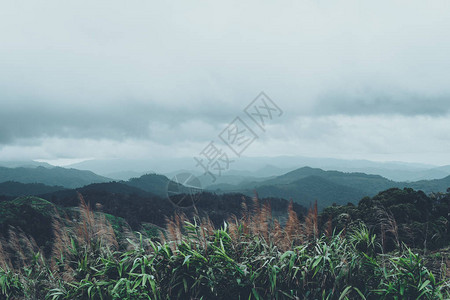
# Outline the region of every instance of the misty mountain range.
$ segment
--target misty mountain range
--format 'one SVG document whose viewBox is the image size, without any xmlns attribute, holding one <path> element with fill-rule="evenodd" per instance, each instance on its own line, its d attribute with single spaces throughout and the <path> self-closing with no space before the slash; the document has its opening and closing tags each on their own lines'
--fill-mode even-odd
<svg viewBox="0 0 450 300">
<path fill-rule="evenodd" d="M 248 178 L 264 178 L 274 176 L 278 176 L 305 166 L 327 170 L 334 170 L 344 172 L 357 172 L 380 175 L 388 179 L 396 181 L 412 181 L 440 179 L 450 175 L 450 165 L 446 166 L 400 162 L 380 162 L 365 160 L 352 160 L 329 158 L 316 158 L 296 156 L 279 156 L 277 157 L 242 157 L 231 164 L 229 169 L 220 176 L 217 183 L 230 183 L 235 184 L 240 180 Z M 176 174 L 183 172 L 192 173 L 199 177 L 205 187 L 213 183 L 208 175 L 202 178 L 202 170 L 195 167 L 194 159 L 190 158 L 152 159 L 101 159 L 89 160 L 64 166 L 70 168 L 81 170 L 87 170 L 108 178 L 116 180 L 125 180 L 151 173 L 164 174 L 170 178 Z M 44 162 L 30 161 L 0 161 L 0 166 L 11 168 L 22 167 L 30 168 L 40 166 L 51 168 L 56 167 Z"/>
<path fill-rule="evenodd" d="M 309 206 L 313 201 L 318 200 L 319 206 L 323 208 L 334 203 L 341 205 L 349 202 L 356 203 L 364 197 L 369 196 L 371 197 L 382 191 L 392 188 L 411 188 L 424 191 L 425 193 L 440 192 L 445 192 L 450 186 L 450 176 L 441 179 L 425 180 L 414 182 L 398 182 L 390 180 L 378 175 L 370 175 L 363 173 L 347 173 L 336 171 L 326 171 L 317 168 L 303 167 L 279 176 L 262 181 L 252 182 L 246 182 L 238 185 L 222 184 L 209 186 L 208 189 L 214 191 L 223 193 L 230 192 L 238 192 L 250 195 L 256 192 L 262 197 L 278 197 L 292 200 L 305 206 Z"/>
<path fill-rule="evenodd" d="M 98 183 L 111 181 L 111 179 L 96 174 L 90 171 L 64 168 L 60 167 L 53 167 L 49 168 L 42 166 L 37 166 L 35 167 L 20 167 L 14 168 L 0 167 L 0 182 L 13 181 L 23 183 L 40 183 L 51 186 L 61 186 L 67 188 L 75 188 L 94 183 Z"/>
<path fill-rule="evenodd" d="M 316 158 L 296 156 L 280 156 L 276 157 L 241 157 L 230 165 L 230 169 L 221 176 L 218 183 L 229 183 L 225 175 L 260 178 L 280 175 L 305 166 L 327 170 L 335 170 L 343 172 L 359 172 L 380 175 L 394 181 L 411 181 L 440 179 L 450 175 L 450 166 L 440 166 L 425 164 L 398 162 L 379 162 L 364 160 L 351 160 L 328 158 Z M 88 160 L 78 163 L 72 164 L 66 167 L 84 170 L 89 170 L 98 174 L 118 180 L 127 180 L 132 177 L 136 177 L 148 173 L 164 174 L 170 177 L 184 170 L 201 177 L 203 170 L 196 168 L 193 158 L 149 159 L 144 160 L 132 159 Z M 208 175 L 202 181 L 204 187 L 212 183 Z"/>
<path fill-rule="evenodd" d="M 274 175 L 263 177 L 259 177 L 252 171 L 228 173 L 221 178 L 219 183 L 202 186 L 206 190 L 217 194 L 234 193 L 239 193 L 250 196 L 257 192 L 260 197 L 273 197 L 291 199 L 300 204 L 307 207 L 314 201 L 318 199 L 319 207 L 326 207 L 334 203 L 339 204 L 356 203 L 364 197 L 368 196 L 372 197 L 381 191 L 391 188 L 411 188 L 429 193 L 434 192 L 445 192 L 450 186 L 450 175 L 440 179 L 424 180 L 409 182 L 394 181 L 379 175 L 371 175 L 360 172 L 327 171 L 317 168 L 303 167 L 278 175 L 284 169 L 266 167 L 267 172 L 273 171 Z M 148 174 L 114 183 L 112 178 L 98 175 L 91 171 L 81 170 L 70 168 L 34 166 L 29 165 L 29 167 L 18 167 L 14 168 L 0 167 L 0 195 L 9 196 L 38 195 L 56 193 L 61 190 L 79 188 L 90 185 L 90 189 L 97 189 L 106 190 L 112 193 L 132 194 L 141 191 L 165 198 L 167 194 L 167 187 L 170 181 L 169 177 L 159 174 Z M 441 168 L 443 173 L 447 168 Z"/>
</svg>

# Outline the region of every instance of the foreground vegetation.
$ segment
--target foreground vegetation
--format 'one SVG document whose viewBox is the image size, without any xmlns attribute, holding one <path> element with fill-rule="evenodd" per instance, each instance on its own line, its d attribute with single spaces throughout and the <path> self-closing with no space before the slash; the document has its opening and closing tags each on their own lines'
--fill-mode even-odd
<svg viewBox="0 0 450 300">
<path fill-rule="evenodd" d="M 400 242 L 395 241 L 396 248 L 386 254 L 384 245 L 396 237 L 390 228 L 378 235 L 374 233 L 375 228 L 362 222 L 353 222 L 342 230 L 334 226 L 332 220 L 322 223 L 316 207 L 311 208 L 301 221 L 290 205 L 287 220 L 281 224 L 271 216 L 271 209 L 268 203 L 261 204 L 256 197 L 252 206 L 248 208 L 243 201 L 241 216 L 229 218 L 219 229 L 207 218 L 188 218 L 181 213 L 168 220 L 166 229 L 150 237 L 129 230 L 125 225 L 118 229 L 113 228 L 105 215 L 93 212 L 80 195 L 81 207 L 69 217 L 61 217 L 56 210 L 52 223 L 53 241 L 47 253 L 41 251 L 34 240 L 18 228 L 10 228 L 7 238 L 2 239 L 0 245 L 0 299 L 448 299 L 450 295 L 450 285 L 448 265 L 450 258 L 445 250 L 424 255 Z"/>
</svg>

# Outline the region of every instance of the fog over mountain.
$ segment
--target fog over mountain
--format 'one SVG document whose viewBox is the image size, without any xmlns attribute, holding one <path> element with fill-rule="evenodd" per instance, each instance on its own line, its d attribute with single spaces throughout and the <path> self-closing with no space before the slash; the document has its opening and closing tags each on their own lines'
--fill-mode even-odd
<svg viewBox="0 0 450 300">
<path fill-rule="evenodd" d="M 226 182 L 231 177 L 237 178 L 252 177 L 258 178 L 263 177 L 277 176 L 298 168 L 307 166 L 327 170 L 335 170 L 345 172 L 361 172 L 369 174 L 377 174 L 395 181 L 412 181 L 443 178 L 450 175 L 450 168 L 446 166 L 439 167 L 435 165 L 427 164 L 396 162 L 380 162 L 365 160 L 351 160 L 328 158 L 320 158 L 296 156 L 278 156 L 276 157 L 241 157 L 230 164 L 229 170 L 225 170 L 222 175 L 217 178 L 218 182 Z M 196 167 L 193 157 L 161 159 L 118 159 L 88 160 L 66 166 L 84 170 L 89 170 L 104 176 L 116 179 L 126 180 L 132 177 L 137 177 L 146 173 L 155 173 L 164 174 L 170 177 L 182 172 L 189 172 L 201 177 L 204 185 L 213 184 L 212 179 L 209 175 L 203 176 L 203 170 Z"/>
</svg>

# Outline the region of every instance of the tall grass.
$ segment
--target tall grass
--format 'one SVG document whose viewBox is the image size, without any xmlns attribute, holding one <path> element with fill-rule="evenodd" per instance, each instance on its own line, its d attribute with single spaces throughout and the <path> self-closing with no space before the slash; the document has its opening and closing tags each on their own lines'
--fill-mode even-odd
<svg viewBox="0 0 450 300">
<path fill-rule="evenodd" d="M 278 220 L 272 218 L 270 206 L 255 197 L 251 210 L 243 204 L 243 214 L 239 217 L 233 216 L 219 228 L 215 228 L 210 219 L 197 217 L 190 219 L 181 214 L 167 219 L 167 227 L 159 239 L 149 239 L 138 233 L 128 233 L 126 241 L 118 241 L 111 227 L 101 214 L 95 214 L 80 195 L 79 220 L 73 221 L 58 216 L 53 224 L 54 244 L 51 257 L 47 258 L 40 254 L 24 260 L 20 267 L 14 269 L 5 257 L 4 247 L 0 249 L 0 299 L 345 299 L 445 299 L 450 297 L 449 278 L 441 274 L 434 274 L 428 270 L 420 256 L 404 246 L 397 253 L 383 254 L 375 237 L 363 223 L 347 232 L 332 232 L 328 226 L 326 232 L 319 232 L 317 204 L 311 208 L 304 222 L 300 222 L 291 205 L 288 209 L 288 219 L 283 227 Z M 14 247 L 21 247 L 13 240 Z"/>
</svg>

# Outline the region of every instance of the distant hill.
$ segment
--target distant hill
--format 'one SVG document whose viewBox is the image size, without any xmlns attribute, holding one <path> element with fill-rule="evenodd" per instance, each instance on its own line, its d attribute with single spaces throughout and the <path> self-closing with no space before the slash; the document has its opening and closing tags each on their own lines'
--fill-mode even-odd
<svg viewBox="0 0 450 300">
<path fill-rule="evenodd" d="M 11 196 L 28 196 L 44 194 L 53 192 L 65 189 L 64 187 L 56 186 L 50 186 L 40 183 L 28 183 L 28 184 L 10 181 L 6 182 L 0 183 L 0 195 Z"/>
<path fill-rule="evenodd" d="M 362 198 L 366 196 L 372 197 L 382 191 L 392 188 L 411 188 L 424 191 L 425 193 L 438 192 L 445 192 L 450 186 L 450 176 L 441 179 L 429 180 L 424 180 L 413 182 L 399 182 L 388 179 L 379 175 L 374 175 L 357 172 L 326 171 L 318 168 L 303 167 L 278 176 L 267 178 L 244 178 L 237 176 L 236 179 L 241 179 L 241 183 L 234 183 L 230 176 L 230 180 L 224 180 L 217 184 L 208 186 L 206 189 L 213 192 L 224 193 L 243 193 L 250 196 L 256 191 L 261 197 L 278 197 L 286 199 L 292 199 L 296 202 L 304 206 L 308 207 L 313 201 L 318 200 L 318 205 L 322 208 L 333 204 L 344 205 L 350 202 L 355 204 Z M 152 180 L 150 176 L 146 179 L 140 178 L 135 180 L 143 183 L 147 180 Z M 144 185 L 135 185 L 138 187 L 143 188 L 151 186 L 150 182 Z M 165 184 L 167 185 L 167 178 L 165 178 Z"/>
<path fill-rule="evenodd" d="M 124 182 L 126 184 L 154 194 L 163 197 L 167 196 L 167 187 L 170 180 L 166 176 L 157 174 L 147 174 L 137 178 L 132 178 L 128 181 Z"/>
<path fill-rule="evenodd" d="M 103 175 L 107 177 L 116 180 L 121 180 L 126 181 L 132 178 L 136 178 L 146 174 L 146 172 L 142 172 L 126 171 L 122 171 L 118 172 L 114 172 L 105 174 Z"/>
<path fill-rule="evenodd" d="M 425 193 L 438 192 L 442 192 L 442 193 L 446 192 L 449 187 L 450 189 L 450 175 L 442 179 L 428 180 L 423 180 L 410 183 L 407 183 L 406 186 L 412 188 L 416 190 L 421 190 L 425 192 Z"/>
<path fill-rule="evenodd" d="M 81 188 L 77 188 L 76 190 L 82 193 L 90 191 L 106 191 L 110 193 L 116 193 L 133 195 L 155 195 L 155 194 L 141 189 L 136 187 L 131 186 L 124 182 L 109 182 L 105 183 L 97 183 L 88 185 Z"/>
<path fill-rule="evenodd" d="M 171 217 L 176 212 L 182 212 L 188 215 L 191 215 L 197 212 L 202 216 L 208 215 L 211 220 L 218 226 L 222 225 L 224 220 L 234 215 L 239 216 L 242 212 L 242 203 L 246 202 L 247 208 L 252 209 L 253 202 L 252 198 L 241 194 L 232 193 L 221 195 L 205 192 L 199 193 L 196 203 L 196 210 L 192 207 L 177 207 L 166 197 L 161 197 L 149 192 L 144 191 L 136 187 L 129 186 L 126 182 L 110 182 L 104 183 L 92 184 L 81 188 L 58 191 L 40 196 L 42 199 L 46 199 L 60 208 L 69 208 L 78 206 L 80 201 L 77 192 L 81 193 L 86 202 L 90 204 L 94 209 L 98 209 L 106 213 L 116 216 L 124 218 L 134 230 L 140 230 L 142 223 L 151 223 L 160 226 L 164 226 L 167 217 Z M 287 217 L 288 200 L 271 197 L 266 199 L 260 198 L 260 204 L 267 200 L 271 205 L 274 215 L 280 218 L 280 222 Z M 301 218 L 306 212 L 305 208 L 295 203 L 293 208 Z M 154 179 L 159 177 L 152 175 L 145 175 L 143 182 L 148 182 L 149 179 Z M 164 180 L 160 176 L 159 179 Z"/>
<path fill-rule="evenodd" d="M 336 171 L 326 171 L 317 168 L 303 167 L 259 184 L 259 185 L 274 184 L 292 183 L 294 181 L 311 176 L 315 176 L 317 178 L 322 178 L 334 183 L 335 184 L 344 186 L 367 193 L 369 195 L 374 195 L 383 190 L 396 186 L 396 182 L 387 179 L 378 175 L 370 175 L 358 172 L 356 173 L 347 173 Z"/>
<path fill-rule="evenodd" d="M 445 192 L 450 186 L 450 176 L 440 179 L 411 182 L 396 182 L 378 175 L 370 175 L 358 172 L 325 171 L 319 168 L 303 167 L 278 176 L 263 178 L 240 177 L 230 178 L 219 184 L 209 186 L 207 190 L 221 194 L 226 193 L 241 193 L 251 197 L 255 191 L 262 197 L 270 197 L 292 199 L 297 203 L 307 207 L 314 201 L 318 199 L 318 204 L 321 208 L 334 204 L 343 205 L 350 202 L 355 203 L 365 196 L 371 197 L 382 191 L 392 188 L 411 188 L 429 193 L 434 192 Z M 49 168 L 39 166 L 34 168 L 10 168 L 0 167 L 0 183 L 4 182 L 0 187 L 0 195 L 9 196 L 55 194 L 64 194 L 63 188 L 69 188 L 103 190 L 109 193 L 133 194 L 140 195 L 146 193 L 163 198 L 167 198 L 167 188 L 171 181 L 167 176 L 156 174 L 148 174 L 125 181 L 111 183 L 109 178 L 100 176 L 92 172 L 57 167 Z M 42 185 L 29 185 L 33 183 L 41 183 Z"/>
<path fill-rule="evenodd" d="M 363 197 L 366 196 L 364 192 L 355 188 L 349 187 L 335 183 L 333 181 L 317 176 L 307 176 L 289 183 L 284 184 L 264 185 L 258 186 L 254 188 L 260 197 L 279 197 L 287 199 L 291 199 L 300 204 L 307 207 L 316 200 L 318 200 L 318 205 L 322 208 L 337 203 L 345 204 L 349 202 L 356 203 Z M 247 190 L 246 194 L 251 194 L 253 191 Z"/>
<path fill-rule="evenodd" d="M 339 205 L 347 204 L 348 202 L 357 203 L 362 197 L 369 196 L 371 197 L 382 191 L 392 188 L 402 188 L 409 187 L 418 190 L 422 190 L 427 193 L 436 192 L 445 192 L 450 185 L 450 176 L 442 179 L 417 181 L 418 182 L 398 182 L 390 180 L 378 175 L 370 175 L 363 173 L 347 173 L 336 171 L 325 171 L 321 169 L 308 167 L 303 167 L 279 176 L 259 182 L 243 183 L 238 185 L 222 184 L 209 187 L 210 190 L 218 192 L 240 192 L 250 195 L 255 191 L 263 197 L 280 197 L 288 199 L 291 198 L 296 202 L 304 206 L 309 206 L 314 200 L 318 200 L 318 205 L 322 208 L 335 203 Z"/>
<path fill-rule="evenodd" d="M 31 161 L 0 161 L 0 167 L 15 168 L 21 167 L 28 168 L 35 168 L 40 166 L 48 168 L 51 168 L 56 167 L 52 165 L 44 162 L 40 162 L 29 160 Z"/>
<path fill-rule="evenodd" d="M 290 171 L 304 166 L 308 166 L 325 170 L 335 170 L 343 172 L 360 172 L 368 174 L 377 174 L 389 179 L 396 181 L 411 181 L 435 179 L 440 179 L 450 175 L 450 169 L 435 165 L 399 162 L 380 162 L 364 160 L 351 160 L 327 158 L 292 156 L 279 156 L 277 157 L 242 157 L 238 160 L 234 161 L 230 166 L 230 170 L 226 171 L 223 175 L 236 175 L 248 177 L 265 177 L 278 176 Z M 202 171 L 195 167 L 192 157 L 186 157 L 184 158 L 159 158 L 137 159 L 128 159 L 90 160 L 70 165 L 70 167 L 86 170 L 90 170 L 98 174 L 109 177 L 109 174 L 126 171 L 143 172 L 154 172 L 162 174 L 167 174 L 170 179 L 176 172 L 174 171 L 183 170 L 195 174 Z M 219 183 L 233 183 L 220 181 Z M 116 179 L 126 179 L 124 178 L 113 178 Z"/>
<path fill-rule="evenodd" d="M 70 169 L 58 167 L 48 168 L 39 166 L 34 168 L 27 168 L 23 167 L 13 168 L 0 167 L 0 182 L 13 181 L 23 183 L 40 183 L 52 186 L 60 186 L 68 188 L 75 188 L 94 183 L 107 182 L 111 179 L 96 174 L 90 171 L 86 171 L 74 169 Z"/>
<path fill-rule="evenodd" d="M 155 197 L 155 195 L 135 187 L 130 186 L 122 182 L 108 182 L 106 183 L 98 183 L 87 185 L 83 187 L 75 189 L 67 189 L 49 193 L 39 195 L 39 196 L 63 207 L 67 207 L 78 206 L 79 202 L 77 191 L 83 195 L 90 195 L 94 199 L 103 199 L 109 197 L 113 198 L 117 195 L 127 195 L 131 197 Z"/>
</svg>

